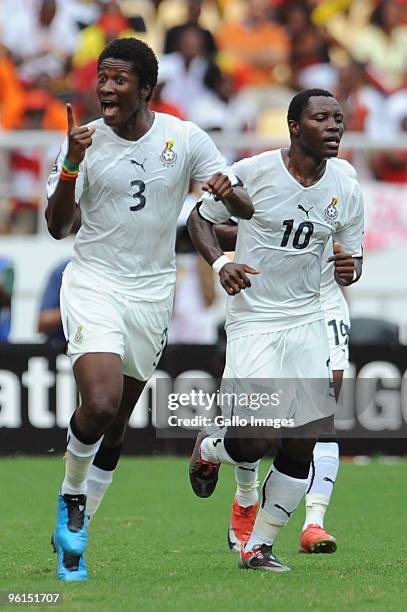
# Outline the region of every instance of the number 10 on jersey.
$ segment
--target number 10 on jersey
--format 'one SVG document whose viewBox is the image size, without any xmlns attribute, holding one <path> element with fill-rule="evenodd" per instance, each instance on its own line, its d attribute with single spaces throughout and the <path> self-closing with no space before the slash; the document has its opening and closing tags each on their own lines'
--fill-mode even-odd
<svg viewBox="0 0 407 612">
<path fill-rule="evenodd" d="M 313 222 L 306 221 L 299 224 L 297 229 L 294 234 L 292 244 L 295 249 L 303 249 L 307 247 L 309 243 L 314 230 Z M 284 220 L 282 225 L 286 227 L 280 246 L 282 247 L 287 247 L 293 229 L 294 223 L 294 219 L 289 220 Z"/>
</svg>

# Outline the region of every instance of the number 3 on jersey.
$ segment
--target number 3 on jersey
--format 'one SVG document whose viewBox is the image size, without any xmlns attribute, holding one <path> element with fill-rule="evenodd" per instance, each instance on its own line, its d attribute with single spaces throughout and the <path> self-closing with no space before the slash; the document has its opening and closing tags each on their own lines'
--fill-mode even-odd
<svg viewBox="0 0 407 612">
<path fill-rule="evenodd" d="M 299 224 L 298 228 L 295 232 L 292 244 L 295 249 L 303 249 L 307 247 L 309 243 L 314 230 L 313 223 L 307 221 Z M 287 246 L 290 236 L 292 232 L 294 223 L 294 219 L 284 220 L 282 225 L 286 227 L 280 246 L 283 247 Z"/>
<path fill-rule="evenodd" d="M 138 211 L 144 208 L 146 204 L 146 198 L 143 194 L 145 190 L 145 183 L 140 180 L 131 180 L 130 185 L 133 191 L 132 196 L 135 201 L 135 205 L 129 207 L 131 211 Z"/>
</svg>

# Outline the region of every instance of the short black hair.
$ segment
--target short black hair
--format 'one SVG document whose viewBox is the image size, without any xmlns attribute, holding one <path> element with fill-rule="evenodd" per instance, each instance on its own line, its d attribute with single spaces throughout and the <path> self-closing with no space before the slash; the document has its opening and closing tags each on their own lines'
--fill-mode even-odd
<svg viewBox="0 0 407 612">
<path fill-rule="evenodd" d="M 311 97 L 319 96 L 330 97 L 334 98 L 334 95 L 330 92 L 326 90 L 317 88 L 303 90 L 294 96 L 289 105 L 287 116 L 288 121 L 293 120 L 291 121 L 299 122 L 302 114 L 308 103 L 308 102 Z"/>
<path fill-rule="evenodd" d="M 103 60 L 107 58 L 112 58 L 124 60 L 132 64 L 134 71 L 137 75 L 141 86 L 147 85 L 151 85 L 151 94 L 145 99 L 150 100 L 153 90 L 157 83 L 158 67 L 158 61 L 152 49 L 147 44 L 136 38 L 122 38 L 115 39 L 108 44 L 99 56 L 97 66 L 98 70 Z"/>
</svg>

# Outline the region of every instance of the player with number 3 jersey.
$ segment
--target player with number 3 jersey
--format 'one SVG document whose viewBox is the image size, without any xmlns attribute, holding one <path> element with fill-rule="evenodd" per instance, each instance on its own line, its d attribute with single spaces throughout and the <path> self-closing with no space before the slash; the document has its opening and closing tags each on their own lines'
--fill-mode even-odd
<svg viewBox="0 0 407 612">
<path fill-rule="evenodd" d="M 111 482 L 120 455 L 122 442 L 130 415 L 148 379 L 154 371 L 164 347 L 171 314 L 175 282 L 175 252 L 176 223 L 192 179 L 203 182 L 202 188 L 216 196 L 219 208 L 226 207 L 239 217 L 251 218 L 253 207 L 246 191 L 234 181 L 235 177 L 209 137 L 195 125 L 164 114 L 151 112 L 148 105 L 157 81 L 157 60 L 149 47 L 137 39 L 112 40 L 98 59 L 97 93 L 103 117 L 85 126 L 75 126 L 71 106 L 67 107 L 68 133 L 48 182 L 46 219 L 50 233 L 57 239 L 65 237 L 72 226 L 76 204 L 81 207 L 82 225 L 75 241 L 72 260 L 64 273 L 61 291 L 61 316 L 81 400 L 81 404 L 72 416 L 68 430 L 65 473 L 58 500 L 57 521 L 53 541 L 58 557 L 58 577 L 66 582 L 88 578 L 83 554 L 87 543 L 87 525 Z"/>
</svg>

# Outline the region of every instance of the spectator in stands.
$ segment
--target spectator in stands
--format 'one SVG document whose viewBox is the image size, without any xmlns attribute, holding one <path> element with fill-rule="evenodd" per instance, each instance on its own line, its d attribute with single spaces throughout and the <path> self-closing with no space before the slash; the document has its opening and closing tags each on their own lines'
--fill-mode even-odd
<svg viewBox="0 0 407 612">
<path fill-rule="evenodd" d="M 256 110 L 255 106 L 249 107 L 247 103 L 241 104 L 239 98 L 235 97 L 234 82 L 230 75 L 223 73 L 220 69 L 218 65 L 212 62 L 208 66 L 204 79 L 205 91 L 196 102 L 190 113 L 190 119 L 205 130 L 212 131 L 218 130 L 239 132 L 251 127 L 255 124 L 256 114 Z M 231 162 L 235 160 L 235 155 L 224 150 L 223 153 Z"/>
<path fill-rule="evenodd" d="M 171 28 L 166 32 L 164 44 L 164 54 L 168 54 L 179 50 L 179 44 L 180 36 L 185 29 L 189 27 L 195 27 L 201 34 L 203 41 L 203 55 L 209 59 L 213 57 L 216 54 L 217 48 L 213 35 L 209 30 L 204 28 L 199 24 L 199 20 L 202 8 L 203 0 L 186 0 L 188 11 L 186 22 Z"/>
<path fill-rule="evenodd" d="M 155 52 L 158 56 L 162 51 L 163 39 L 163 33 L 157 18 L 157 12 L 155 4 L 160 4 L 154 0 L 120 0 L 120 7 L 124 16 L 128 19 L 131 27 L 138 33 L 138 38 L 142 32 L 143 39 Z"/>
<path fill-rule="evenodd" d="M 383 132 L 383 113 L 384 97 L 367 81 L 363 67 L 350 59 L 347 64 L 342 66 L 338 70 L 338 82 L 334 89 L 336 98 L 341 104 L 344 113 L 346 129 L 350 131 L 363 131 L 374 138 L 379 138 Z"/>
<path fill-rule="evenodd" d="M 235 119 L 229 112 L 229 103 L 233 95 L 233 82 L 229 75 L 225 75 L 215 63 L 210 63 L 207 68 L 204 78 L 204 84 L 206 88 L 203 94 L 196 103 L 191 110 L 190 119 L 206 131 L 228 129 L 229 122 Z"/>
<path fill-rule="evenodd" d="M 255 86 L 269 86 L 276 82 L 279 67 L 287 65 L 289 58 L 290 44 L 288 36 L 283 27 L 276 22 L 272 17 L 269 0 L 247 0 L 246 12 L 242 20 L 238 22 L 224 23 L 219 29 L 216 35 L 216 39 L 220 49 L 220 63 L 221 67 L 232 74 L 240 87 Z"/>
<path fill-rule="evenodd" d="M 150 105 L 152 111 L 166 113 L 177 117 L 181 119 L 185 119 L 180 109 L 174 104 L 168 102 L 163 94 L 163 90 L 166 84 L 173 76 L 173 63 L 166 61 L 165 55 L 161 60 L 159 64 L 157 84 L 154 90 Z"/>
<path fill-rule="evenodd" d="M 179 51 L 163 56 L 163 60 L 171 67 L 170 70 L 171 74 L 164 87 L 162 94 L 168 102 L 177 106 L 185 117 L 189 119 L 189 113 L 205 91 L 204 78 L 208 65 L 208 60 L 204 57 L 203 50 L 203 42 L 202 33 L 193 26 L 187 26 L 180 35 L 179 40 Z"/>
<path fill-rule="evenodd" d="M 109 0 L 102 5 L 102 14 L 96 23 L 89 26 L 82 30 L 79 36 L 75 52 L 73 58 L 73 63 L 76 68 L 79 68 L 96 61 L 102 51 L 109 42 L 115 38 L 122 37 L 136 37 L 147 42 L 144 21 L 140 25 L 140 31 L 134 30 L 129 20 L 123 14 L 117 0 Z"/>
<path fill-rule="evenodd" d="M 384 110 L 384 115 L 387 119 L 387 132 L 389 135 L 396 136 L 402 133 L 407 133 L 407 87 L 388 97 Z"/>
<path fill-rule="evenodd" d="M 12 296 L 14 284 L 14 267 L 12 261 L 8 258 L 0 255 L 0 342 L 6 342 L 9 338 L 11 327 L 11 316 Z"/>
<path fill-rule="evenodd" d="M 402 23 L 403 11 L 406 12 L 406 4 L 401 0 L 381 0 L 371 15 L 370 23 L 358 37 L 352 47 L 352 55 L 358 61 L 366 64 L 367 73 L 371 81 L 383 92 L 387 95 L 396 91 L 407 84 L 407 25 Z"/>
<path fill-rule="evenodd" d="M 64 4 L 64 9 L 69 13 L 69 17 L 75 21 L 80 30 L 94 23 L 99 19 L 101 12 L 101 5 L 100 0 L 59 0 L 60 4 Z"/>
<path fill-rule="evenodd" d="M 75 48 L 78 32 L 78 28 L 67 12 L 63 10 L 63 5 L 57 4 L 56 0 L 40 0 L 38 7 L 35 3 L 31 9 L 28 5 L 25 11 L 19 13 L 17 18 L 4 20 L 2 38 L 4 44 L 10 51 L 17 62 L 20 76 L 24 81 L 29 82 L 40 73 L 47 72 L 53 78 L 61 78 L 65 76 L 69 60 Z"/>
<path fill-rule="evenodd" d="M 13 201 L 11 213 L 11 232 L 27 234 L 36 232 L 38 224 L 38 209 L 42 191 L 41 162 L 44 151 L 33 148 L 13 150 L 10 156 L 11 182 L 11 187 L 13 195 Z M 14 129 L 35 130 L 41 129 L 66 131 L 66 112 L 65 105 L 52 93 L 50 76 L 44 73 L 39 75 L 25 93 L 22 113 L 19 123 L 13 126 Z"/>
<path fill-rule="evenodd" d="M 191 20 L 191 9 L 189 0 L 154 0 L 157 7 L 156 16 L 156 22 L 160 30 L 163 34 L 163 41 L 165 46 L 165 33 L 172 28 L 186 23 Z M 235 5 L 239 2 L 244 2 L 247 0 L 216 0 L 201 0 L 200 4 L 198 22 L 200 27 L 213 33 L 217 30 L 224 15 L 225 11 L 224 12 L 226 1 Z M 197 7 L 192 10 L 196 11 Z"/>
<path fill-rule="evenodd" d="M 53 93 L 53 83 L 48 73 L 39 73 L 39 74 L 26 89 L 24 93 L 23 111 L 20 123 L 15 125 L 13 129 L 34 129 L 57 130 L 66 131 L 66 105 Z"/>
<path fill-rule="evenodd" d="M 281 21 L 284 25 L 290 40 L 291 49 L 290 56 L 291 86 L 296 90 L 317 87 L 332 89 L 336 82 L 336 69 L 330 64 L 329 49 L 331 38 L 323 27 L 317 27 L 310 21 L 311 11 L 306 3 L 289 3 L 282 6 L 279 13 Z"/>
<path fill-rule="evenodd" d="M 84 124 L 94 120 L 100 117 L 100 105 L 95 92 L 97 80 L 97 59 L 95 59 L 73 69 L 70 76 L 70 82 L 72 89 L 72 103 L 74 108 L 75 116 L 80 124 Z"/>
<path fill-rule="evenodd" d="M 63 272 L 70 259 L 65 259 L 52 270 L 42 295 L 38 323 L 38 332 L 43 333 L 46 337 L 47 341 L 55 345 L 62 345 L 66 342 L 62 327 L 60 307 L 60 292 L 62 281 Z"/>
<path fill-rule="evenodd" d="M 20 121 L 22 112 L 23 102 L 23 92 L 14 65 L 8 56 L 4 47 L 0 46 L 0 128 L 7 129 L 11 129 Z"/>
<path fill-rule="evenodd" d="M 307 4 L 313 4 L 311 15 L 311 21 L 318 27 L 324 27 L 340 47 L 349 50 L 369 23 L 370 16 L 378 0 L 345 0 L 338 2 L 313 2 L 313 0 Z"/>
<path fill-rule="evenodd" d="M 375 177 L 379 180 L 400 184 L 407 184 L 407 150 L 396 150 L 390 151 L 384 151 L 375 153 L 371 159 L 371 166 Z M 382 113 L 383 125 L 385 129 L 386 135 L 392 136 L 403 135 L 407 135 L 407 88 L 394 94 L 387 100 Z"/>
</svg>

